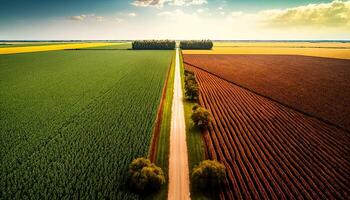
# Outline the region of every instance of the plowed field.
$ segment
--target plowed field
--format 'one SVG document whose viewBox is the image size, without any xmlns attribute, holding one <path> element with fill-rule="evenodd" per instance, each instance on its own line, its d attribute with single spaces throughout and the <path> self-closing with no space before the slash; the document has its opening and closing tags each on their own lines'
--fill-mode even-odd
<svg viewBox="0 0 350 200">
<path fill-rule="evenodd" d="M 209 129 L 204 135 L 209 157 L 224 163 L 227 168 L 227 183 L 226 188 L 220 195 L 222 199 L 350 199 L 350 159 L 349 155 L 350 149 L 350 139 L 348 133 L 314 118 L 305 115 L 245 89 L 198 68 L 187 65 L 187 68 L 194 71 L 200 87 L 200 103 L 212 112 L 214 120 Z"/>
<path fill-rule="evenodd" d="M 324 120 L 350 131 L 350 60 L 323 58 L 304 56 L 263 55 L 184 55 L 185 62 L 199 67 L 223 78 L 224 79 L 242 86 L 293 108 Z"/>
</svg>

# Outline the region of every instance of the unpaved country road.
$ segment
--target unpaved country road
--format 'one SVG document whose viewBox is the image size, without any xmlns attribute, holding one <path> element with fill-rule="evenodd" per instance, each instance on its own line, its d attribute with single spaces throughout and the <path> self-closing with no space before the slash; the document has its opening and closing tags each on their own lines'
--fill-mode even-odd
<svg viewBox="0 0 350 200">
<path fill-rule="evenodd" d="M 189 182 L 188 157 L 187 153 L 186 134 L 184 114 L 183 96 L 182 89 L 182 83 L 180 73 L 180 66 L 179 49 L 176 49 L 175 79 L 174 80 L 174 93 L 172 107 L 172 121 L 170 133 L 170 145 L 169 168 L 169 181 L 168 200 L 186 200 L 190 199 Z"/>
</svg>

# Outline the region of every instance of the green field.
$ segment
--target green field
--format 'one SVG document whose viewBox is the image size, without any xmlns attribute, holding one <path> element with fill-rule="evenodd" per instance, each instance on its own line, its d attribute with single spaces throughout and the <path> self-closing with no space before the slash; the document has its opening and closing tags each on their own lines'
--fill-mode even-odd
<svg viewBox="0 0 350 200">
<path fill-rule="evenodd" d="M 119 50 L 70 50 L 68 51 L 59 51 L 5 55 L 0 55 L 0 128 L 1 148 L 0 159 L 1 163 L 0 172 L 0 198 L 11 199 L 17 198 L 42 199 L 83 198 L 94 199 L 98 198 L 119 199 L 139 199 L 137 195 L 130 193 L 127 189 L 127 167 L 133 158 L 147 155 L 152 135 L 152 131 L 164 83 L 174 51 L 141 51 Z"/>
</svg>

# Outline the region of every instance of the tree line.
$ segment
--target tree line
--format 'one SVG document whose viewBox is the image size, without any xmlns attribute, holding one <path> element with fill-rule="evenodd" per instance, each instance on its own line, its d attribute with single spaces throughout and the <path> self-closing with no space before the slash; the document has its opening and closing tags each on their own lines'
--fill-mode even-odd
<svg viewBox="0 0 350 200">
<path fill-rule="evenodd" d="M 176 42 L 173 40 L 138 40 L 132 42 L 132 49 L 137 50 L 147 49 L 154 50 L 162 49 L 163 50 L 170 50 L 175 49 L 176 45 Z"/>
<path fill-rule="evenodd" d="M 180 44 L 180 48 L 183 49 L 212 49 L 213 45 L 213 42 L 210 40 L 189 40 L 187 41 L 181 41 Z"/>
<path fill-rule="evenodd" d="M 176 42 L 173 40 L 137 40 L 132 42 L 132 49 L 137 50 L 171 50 L 176 48 Z M 180 48 L 183 49 L 212 49 L 214 43 L 210 40 L 188 40 L 186 41 L 180 41 Z"/>
</svg>

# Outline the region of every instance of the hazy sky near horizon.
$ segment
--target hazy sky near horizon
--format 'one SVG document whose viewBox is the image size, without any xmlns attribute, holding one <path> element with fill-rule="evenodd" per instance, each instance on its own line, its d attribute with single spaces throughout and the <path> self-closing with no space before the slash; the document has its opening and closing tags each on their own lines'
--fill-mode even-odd
<svg viewBox="0 0 350 200">
<path fill-rule="evenodd" d="M 247 0 L 243 1 L 233 0 L 73 0 L 53 0 L 49 1 L 35 0 L 0 0 L 0 40 L 42 40 L 93 39 L 205 39 L 310 39 L 350 39 L 350 0 Z"/>
</svg>

